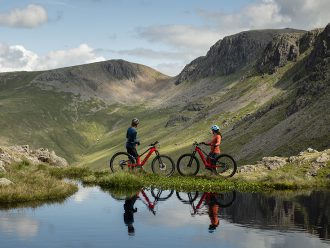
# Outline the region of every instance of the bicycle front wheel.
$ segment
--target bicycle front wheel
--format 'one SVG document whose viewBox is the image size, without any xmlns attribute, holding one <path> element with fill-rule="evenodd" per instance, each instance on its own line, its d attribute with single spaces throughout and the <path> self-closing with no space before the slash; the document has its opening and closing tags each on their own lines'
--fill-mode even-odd
<svg viewBox="0 0 330 248">
<path fill-rule="evenodd" d="M 216 164 L 215 173 L 222 176 L 226 178 L 231 177 L 236 173 L 237 167 L 236 161 L 229 155 L 225 154 L 220 154 L 216 159 Z"/>
<path fill-rule="evenodd" d="M 128 171 L 130 167 L 129 165 L 136 163 L 134 157 L 129 154 L 125 152 L 118 152 L 111 158 L 110 163 L 110 167 L 112 172 L 115 173 L 119 171 Z"/>
<path fill-rule="evenodd" d="M 168 156 L 164 155 L 159 155 L 155 157 L 152 162 L 152 170 L 154 174 L 157 174 L 163 176 L 169 177 L 174 173 L 175 167 L 173 160 Z"/>
<path fill-rule="evenodd" d="M 177 169 L 179 173 L 183 176 L 190 176 L 195 175 L 198 173 L 199 169 L 199 162 L 197 158 L 191 154 L 183 154 L 178 160 L 177 165 Z"/>
<path fill-rule="evenodd" d="M 163 190 L 155 188 L 154 187 L 151 191 L 152 196 L 157 200 L 160 201 L 164 201 L 170 198 L 174 192 L 173 190 Z"/>
</svg>

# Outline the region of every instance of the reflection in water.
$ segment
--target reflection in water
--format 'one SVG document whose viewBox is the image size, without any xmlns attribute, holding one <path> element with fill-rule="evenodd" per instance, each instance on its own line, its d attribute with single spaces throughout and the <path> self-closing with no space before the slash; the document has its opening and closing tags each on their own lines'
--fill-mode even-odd
<svg viewBox="0 0 330 248">
<path fill-rule="evenodd" d="M 158 201 L 164 201 L 168 199 L 172 196 L 174 190 L 166 191 L 156 189 L 152 189 L 149 197 L 147 193 L 143 188 L 141 191 L 137 193 L 126 197 L 124 205 L 124 222 L 126 225 L 128 229 L 128 235 L 132 235 L 131 236 L 135 235 L 135 229 L 133 225 L 134 221 L 134 215 L 137 211 L 137 209 L 134 205 L 137 199 L 141 200 L 153 215 L 156 215 L 155 206 L 156 206 Z M 150 198 L 152 197 L 153 199 Z"/>
<path fill-rule="evenodd" d="M 18 237 L 25 238 L 33 237 L 38 233 L 39 227 L 39 222 L 26 216 L 23 215 L 25 214 L 2 213 L 0 216 L 0 229 L 2 232 L 9 233 L 16 233 Z"/>
<path fill-rule="evenodd" d="M 125 200 L 124 209 L 124 222 L 126 225 L 128 229 L 128 233 L 129 235 L 133 235 L 135 234 L 135 230 L 133 225 L 134 221 L 134 213 L 138 212 L 137 211 L 137 208 L 134 208 L 134 205 L 136 201 L 138 196 L 136 195 L 132 196 L 134 197 L 130 197 Z"/>
<path fill-rule="evenodd" d="M 157 247 L 162 248 L 179 246 L 183 248 L 206 247 L 236 247 L 240 248 L 251 247 L 259 248 L 294 247 L 309 248 L 313 247 L 322 248 L 330 247 L 329 235 L 330 197 L 329 192 L 300 192 L 250 193 L 228 192 L 216 193 L 163 191 L 156 189 L 144 189 L 137 192 L 129 192 L 106 190 L 107 194 L 96 187 L 88 187 L 84 188 L 80 187 L 80 194 L 71 197 L 62 204 L 45 205 L 38 207 L 35 203 L 33 208 L 24 208 L 17 210 L 0 210 L 0 233 L 1 247 L 24 247 L 28 248 L 49 247 L 109 247 L 109 244 L 115 244 L 115 247 Z M 132 238 L 127 238 L 127 234 L 136 236 Z M 7 208 L 10 206 L 0 206 L 0 208 Z"/>
<path fill-rule="evenodd" d="M 234 191 L 232 192 L 226 192 L 218 193 L 206 192 L 201 195 L 199 192 L 189 192 L 185 193 L 179 192 L 176 193 L 178 199 L 185 204 L 190 204 L 191 208 L 191 215 L 199 215 L 208 214 L 210 220 L 210 224 L 208 228 L 209 232 L 213 232 L 219 226 L 220 222 L 219 218 L 222 207 L 223 209 L 232 205 L 236 198 L 236 192 Z M 198 200 L 199 194 L 201 196 Z"/>
<path fill-rule="evenodd" d="M 294 192 L 287 193 L 279 192 L 267 195 L 268 194 L 252 193 L 238 193 L 235 204 L 230 208 L 226 209 L 225 213 L 225 218 L 232 222 L 263 229 L 290 230 L 305 229 L 312 234 L 317 234 L 320 239 L 330 239 L 330 222 L 329 224 L 330 217 L 330 195 L 328 191 L 318 192 L 314 191 L 297 194 L 292 193 Z"/>
</svg>

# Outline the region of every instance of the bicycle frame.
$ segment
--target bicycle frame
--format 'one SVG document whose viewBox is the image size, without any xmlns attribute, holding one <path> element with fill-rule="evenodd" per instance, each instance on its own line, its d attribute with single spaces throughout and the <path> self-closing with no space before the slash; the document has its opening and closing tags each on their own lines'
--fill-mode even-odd
<svg viewBox="0 0 330 248">
<path fill-rule="evenodd" d="M 209 162 L 207 160 L 205 156 L 206 154 L 203 150 L 196 145 L 193 154 L 195 157 L 196 151 L 198 153 L 205 166 L 205 167 L 212 168 L 217 168 L 217 166 L 215 165 L 213 165 Z"/>
<path fill-rule="evenodd" d="M 128 167 L 134 167 L 141 166 L 141 167 L 145 165 L 145 164 L 152 154 L 153 153 L 155 152 L 158 157 L 159 154 L 157 149 L 155 146 L 151 147 L 145 151 L 145 152 L 140 155 L 138 155 L 137 159 L 137 163 L 130 164 L 129 162 Z M 145 157 L 141 163 L 141 156 L 142 156 L 147 153 L 148 153 Z"/>
<path fill-rule="evenodd" d="M 202 214 L 204 213 L 199 213 L 200 208 L 201 210 L 202 204 L 205 202 L 203 201 L 208 201 L 212 193 L 204 192 L 202 196 L 198 202 L 196 206 L 195 206 L 194 202 L 191 202 L 190 204 L 192 208 L 193 212 L 191 212 L 192 217 L 193 216 L 198 214 Z"/>
</svg>

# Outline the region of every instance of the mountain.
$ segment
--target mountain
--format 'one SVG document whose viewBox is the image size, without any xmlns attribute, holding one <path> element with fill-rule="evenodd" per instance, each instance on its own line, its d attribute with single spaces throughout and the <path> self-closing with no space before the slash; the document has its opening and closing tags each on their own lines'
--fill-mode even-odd
<svg viewBox="0 0 330 248">
<path fill-rule="evenodd" d="M 141 151 L 151 142 L 157 140 L 161 141 L 161 152 L 170 154 L 176 160 L 180 154 L 190 151 L 190 147 L 194 140 L 205 140 L 210 138 L 208 131 L 211 125 L 215 123 L 220 124 L 223 135 L 222 151 L 233 155 L 241 164 L 255 161 L 264 156 L 275 155 L 288 156 L 310 147 L 323 150 L 330 147 L 329 85 L 330 81 L 330 25 L 322 29 L 306 31 L 292 29 L 247 31 L 224 38 L 211 47 L 207 54 L 189 63 L 177 77 L 169 77 L 148 67 L 120 60 L 115 60 L 40 72 L 16 72 L 0 74 L 0 143 L 9 144 L 29 144 L 33 147 L 47 147 L 72 162 L 89 165 L 95 168 L 105 168 L 112 153 L 124 149 L 126 130 L 132 118 L 137 116 L 141 121 L 138 133 L 142 142 Z"/>
</svg>

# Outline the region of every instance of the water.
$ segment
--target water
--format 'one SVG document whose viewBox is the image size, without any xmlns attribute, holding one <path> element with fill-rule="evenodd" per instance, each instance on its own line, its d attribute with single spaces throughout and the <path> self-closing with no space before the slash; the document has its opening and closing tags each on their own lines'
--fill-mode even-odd
<svg viewBox="0 0 330 248">
<path fill-rule="evenodd" d="M 144 190 L 138 193 L 131 193 L 129 197 L 119 192 L 104 191 L 96 187 L 84 187 L 80 186 L 80 190 L 75 194 L 62 203 L 53 203 L 30 207 L 24 206 L 0 206 L 0 233 L 1 247 L 175 247 L 255 247 L 297 247 L 302 248 L 321 247 L 330 247 L 329 219 L 330 213 L 330 193 L 325 191 L 319 192 L 279 193 L 272 195 L 232 192 L 224 194 L 218 194 L 195 192 L 188 194 L 166 191 L 161 193 L 159 201 L 154 201 L 158 191 Z M 216 216 L 211 214 L 217 212 Z"/>
</svg>

